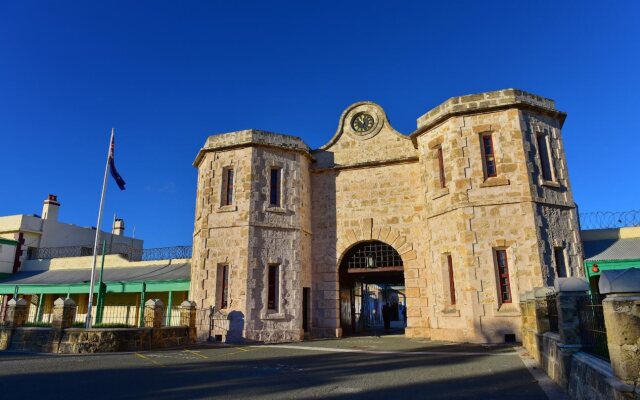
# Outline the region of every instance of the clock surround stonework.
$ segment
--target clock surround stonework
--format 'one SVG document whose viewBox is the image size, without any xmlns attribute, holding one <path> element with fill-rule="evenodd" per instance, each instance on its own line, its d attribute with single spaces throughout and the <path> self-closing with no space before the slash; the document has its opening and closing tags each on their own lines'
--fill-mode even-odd
<svg viewBox="0 0 640 400">
<path fill-rule="evenodd" d="M 309 288 L 307 333 L 312 337 L 338 337 L 344 334 L 340 326 L 339 264 L 348 249 L 364 241 L 378 240 L 393 247 L 402 256 L 407 300 L 407 337 L 484 343 L 504 341 L 505 334 L 520 334 L 519 294 L 553 281 L 553 248 L 565 247 L 568 267 L 574 277 L 582 275 L 580 238 L 576 210 L 571 191 L 560 129 L 567 115 L 555 109 L 554 101 L 515 89 L 510 89 L 451 98 L 418 118 L 417 130 L 406 136 L 392 129 L 381 106 L 370 102 L 354 103 L 342 113 L 336 133 L 322 148 L 311 150 L 300 138 L 256 130 L 247 130 L 210 136 L 195 159 L 198 175 L 190 296 L 202 308 L 215 305 L 219 290 L 218 265 L 229 265 L 228 297 L 229 339 L 280 342 L 303 339 L 303 288 Z M 494 250 L 505 249 L 509 262 L 513 303 L 501 303 L 498 293 Z M 542 181 L 535 136 L 549 135 L 556 182 Z M 276 312 L 267 309 L 267 266 L 275 263 L 281 266 L 280 304 Z M 498 177 L 484 178 L 480 135 L 489 132 L 493 135 Z M 282 207 L 269 206 L 269 172 L 275 168 L 282 170 Z M 222 206 L 223 169 L 234 168 L 234 205 Z M 448 305 L 446 255 L 452 255 L 457 301 L 455 306 Z M 351 120 L 359 113 L 367 113 L 374 120 L 370 129 L 360 132 L 355 131 Z M 438 165 L 438 147 L 444 155 L 446 186 L 441 189 Z"/>
</svg>

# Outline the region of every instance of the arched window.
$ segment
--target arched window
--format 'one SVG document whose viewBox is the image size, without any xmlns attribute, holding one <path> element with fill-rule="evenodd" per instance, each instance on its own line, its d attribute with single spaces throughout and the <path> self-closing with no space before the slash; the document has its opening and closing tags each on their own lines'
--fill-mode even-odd
<svg viewBox="0 0 640 400">
<path fill-rule="evenodd" d="M 341 262 L 341 269 L 347 270 L 380 269 L 394 269 L 392 270 L 402 269 L 403 265 L 402 259 L 399 253 L 391 246 L 385 243 L 378 241 L 369 241 L 358 244 L 349 250 Z"/>
</svg>

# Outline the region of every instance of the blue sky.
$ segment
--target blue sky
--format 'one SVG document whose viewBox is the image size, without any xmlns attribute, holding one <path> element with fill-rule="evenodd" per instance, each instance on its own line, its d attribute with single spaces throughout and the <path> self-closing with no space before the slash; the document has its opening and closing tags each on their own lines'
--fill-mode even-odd
<svg viewBox="0 0 640 400">
<path fill-rule="evenodd" d="M 208 135 L 233 130 L 256 128 L 300 136 L 314 149 L 332 138 L 342 109 L 354 102 L 368 99 L 383 106 L 395 129 L 407 134 L 415 129 L 417 117 L 452 96 L 515 87 L 555 99 L 559 109 L 569 113 L 563 132 L 574 196 L 582 211 L 640 209 L 638 176 L 640 67 L 640 3 L 635 1 L 601 2 L 540 1 L 532 2 L 455 1 L 445 2 L 281 2 L 205 1 L 16 2 L 2 1 L 0 9 L 0 215 L 40 213 L 42 201 L 49 192 L 60 196 L 62 221 L 88 226 L 95 225 L 110 127 L 116 127 L 116 163 L 128 187 L 121 193 L 111 179 L 105 209 L 107 225 L 115 212 L 126 219 L 128 235 L 135 225 L 136 236 L 145 240 L 145 247 L 191 244 L 197 172 L 190 164 Z"/>
</svg>

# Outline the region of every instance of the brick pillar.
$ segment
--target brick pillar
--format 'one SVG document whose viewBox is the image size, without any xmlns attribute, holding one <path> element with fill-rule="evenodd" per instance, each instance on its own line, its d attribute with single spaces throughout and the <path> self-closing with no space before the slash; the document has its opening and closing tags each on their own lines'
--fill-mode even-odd
<svg viewBox="0 0 640 400">
<path fill-rule="evenodd" d="M 603 309 L 611 366 L 616 377 L 628 384 L 636 386 L 640 384 L 640 268 L 632 268 L 625 270 L 611 270 L 602 272 L 599 283 L 600 293 L 607 295 L 603 302 Z"/>
<path fill-rule="evenodd" d="M 196 303 L 191 301 L 186 300 L 180 304 L 180 326 L 187 326 L 191 328 L 195 328 L 196 320 Z"/>
<path fill-rule="evenodd" d="M 581 278 L 575 277 L 570 278 L 557 278 L 555 283 L 556 291 L 558 292 L 557 299 L 557 305 L 559 317 L 558 325 L 561 342 L 566 348 L 573 347 L 580 349 L 581 345 L 580 341 L 579 328 L 580 321 L 577 308 L 578 300 L 589 293 L 589 285 L 587 281 Z"/>
<path fill-rule="evenodd" d="M 554 293 L 555 291 L 553 287 L 540 287 L 534 289 L 531 296 L 532 300 L 529 301 L 530 313 L 530 324 L 532 333 L 530 339 L 531 340 L 533 349 L 532 354 L 537 361 L 541 362 L 541 351 L 543 347 L 543 333 L 550 331 L 550 326 L 548 314 L 547 296 Z"/>
<path fill-rule="evenodd" d="M 27 301 L 23 298 L 17 299 L 13 298 L 8 301 L 7 308 L 7 314 L 5 319 L 7 326 L 16 328 L 24 326 L 27 320 L 28 316 L 28 305 Z"/>
<path fill-rule="evenodd" d="M 585 279 L 576 277 L 568 278 L 556 278 L 555 283 L 555 288 L 557 293 L 558 329 L 560 337 L 560 342 L 558 346 L 560 350 L 562 360 L 561 365 L 565 372 L 561 374 L 567 381 L 571 373 L 571 362 L 573 354 L 579 351 L 582 348 L 579 334 L 580 320 L 578 309 L 578 301 L 583 297 L 588 294 L 589 288 L 589 284 Z M 566 388 L 568 382 L 564 382 L 560 385 Z"/>
<path fill-rule="evenodd" d="M 144 327 L 159 328 L 164 327 L 164 305 L 162 301 L 158 299 L 150 299 L 145 303 L 144 312 Z"/>
<path fill-rule="evenodd" d="M 532 291 L 528 291 L 523 293 L 520 297 L 521 301 L 521 311 L 523 323 L 522 326 L 522 337 L 523 347 L 532 355 L 531 337 L 532 333 L 531 328 L 531 322 L 530 301 L 532 297 Z"/>
<path fill-rule="evenodd" d="M 54 301 L 52 320 L 52 328 L 56 330 L 63 330 L 72 327 L 75 320 L 76 313 L 77 307 L 75 303 L 72 299 L 68 298 L 63 298 L 61 297 Z"/>
<path fill-rule="evenodd" d="M 522 343 L 523 348 L 527 349 L 526 340 L 527 334 L 526 325 L 527 321 L 526 312 L 525 313 L 527 303 L 524 299 L 524 293 L 519 295 L 520 300 L 519 305 L 519 306 L 521 313 L 521 320 L 522 320 L 520 336 Z"/>
<path fill-rule="evenodd" d="M 189 340 L 191 343 L 195 343 L 197 334 L 196 329 L 196 303 L 192 301 L 187 301 L 187 300 L 180 304 L 180 325 L 189 327 Z"/>
</svg>

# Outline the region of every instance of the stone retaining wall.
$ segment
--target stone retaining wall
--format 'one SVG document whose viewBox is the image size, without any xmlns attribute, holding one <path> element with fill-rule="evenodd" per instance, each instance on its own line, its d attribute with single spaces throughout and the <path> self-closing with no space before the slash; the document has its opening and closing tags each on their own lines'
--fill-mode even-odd
<svg viewBox="0 0 640 400">
<path fill-rule="evenodd" d="M 558 294 L 555 298 L 558 312 L 558 333 L 550 332 L 549 315 L 543 294 L 553 288 L 540 288 L 522 295 L 522 330 L 523 346 L 531 357 L 535 359 L 543 370 L 560 386 L 567 391 L 571 399 L 607 400 L 640 399 L 640 360 L 638 348 L 640 341 L 640 270 L 632 269 L 621 271 L 607 271 L 601 275 L 599 287 L 602 294 L 606 294 L 607 298 L 603 302 L 603 310 L 607 336 L 607 343 L 611 360 L 607 362 L 582 351 L 580 314 L 577 307 L 580 298 L 588 294 L 589 285 L 585 280 L 574 277 L 556 279 L 555 289 Z"/>
<path fill-rule="evenodd" d="M 0 350 L 8 349 L 18 351 L 59 353 L 64 354 L 94 353 L 128 351 L 138 351 L 189 345 L 195 343 L 195 333 L 189 327 L 162 327 L 160 328 L 130 328 L 96 329 L 70 328 L 61 332 L 51 328 L 0 328 Z"/>
</svg>

